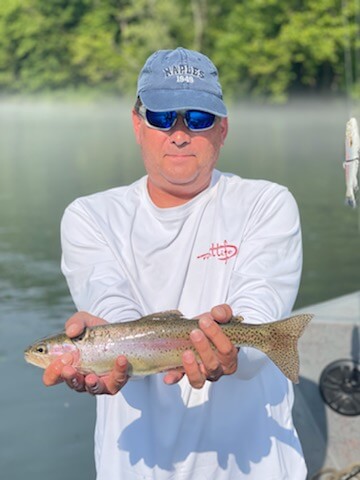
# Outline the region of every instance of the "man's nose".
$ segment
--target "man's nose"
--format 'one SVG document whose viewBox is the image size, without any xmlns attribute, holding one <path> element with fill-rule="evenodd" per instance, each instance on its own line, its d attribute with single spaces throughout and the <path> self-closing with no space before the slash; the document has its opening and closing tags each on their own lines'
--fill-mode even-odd
<svg viewBox="0 0 360 480">
<path fill-rule="evenodd" d="M 181 115 L 179 115 L 175 124 L 171 130 L 170 132 L 170 136 L 171 142 L 179 146 L 185 145 L 191 142 L 191 136 L 188 128 L 187 128 Z"/>
</svg>

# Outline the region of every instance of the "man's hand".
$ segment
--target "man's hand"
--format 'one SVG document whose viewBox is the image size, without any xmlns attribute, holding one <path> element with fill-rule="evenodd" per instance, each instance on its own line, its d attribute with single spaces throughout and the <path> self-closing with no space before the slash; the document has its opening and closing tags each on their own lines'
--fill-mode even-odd
<svg viewBox="0 0 360 480">
<path fill-rule="evenodd" d="M 201 388 L 204 384 L 206 380 L 213 381 L 217 381 L 221 376 L 231 374 L 235 372 L 237 368 L 237 358 L 238 350 L 224 333 L 218 323 L 226 323 L 232 318 L 232 311 L 230 305 L 224 304 L 212 308 L 211 312 L 199 316 L 199 328 L 192 331 L 190 335 L 191 340 L 201 360 L 200 364 L 196 359 L 195 354 L 190 350 L 184 352 L 182 358 L 184 371 L 188 378 L 191 385 L 195 388 Z M 174 370 L 167 372 L 164 378 L 164 382 L 168 384 L 176 383 L 183 377 L 184 373 Z M 211 345 L 215 346 L 215 349 Z"/>
<path fill-rule="evenodd" d="M 104 394 L 114 395 L 125 385 L 128 379 L 127 370 L 128 366 L 126 357 L 120 355 L 116 361 L 113 370 L 106 376 L 99 377 L 94 374 L 90 374 L 86 376 L 79 373 L 72 365 L 75 359 L 72 353 L 66 353 L 52 363 L 45 371 L 43 377 L 43 381 L 46 386 L 51 386 L 65 381 L 70 388 L 79 392 L 87 392 L 93 395 Z M 65 325 L 66 334 L 71 338 L 75 337 L 81 334 L 86 327 L 90 327 L 108 323 L 104 320 L 85 312 L 79 312 L 69 318 Z"/>
</svg>

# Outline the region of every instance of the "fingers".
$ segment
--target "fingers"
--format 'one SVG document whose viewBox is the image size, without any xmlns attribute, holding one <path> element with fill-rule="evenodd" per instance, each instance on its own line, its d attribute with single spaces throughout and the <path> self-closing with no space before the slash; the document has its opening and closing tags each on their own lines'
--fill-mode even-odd
<svg viewBox="0 0 360 480">
<path fill-rule="evenodd" d="M 225 372 L 217 353 L 212 347 L 208 339 L 202 330 L 196 329 L 191 332 L 190 337 L 193 344 L 201 360 L 200 364 L 197 362 L 194 354 L 188 356 L 185 360 L 188 360 L 187 365 L 185 369 L 189 378 L 191 385 L 195 388 L 201 388 L 205 382 L 205 380 L 213 381 L 217 381 Z"/>
<path fill-rule="evenodd" d="M 184 371 L 178 370 L 171 370 L 166 373 L 163 379 L 164 383 L 169 384 L 167 385 L 172 385 L 179 382 L 183 377 L 184 375 Z"/>
<path fill-rule="evenodd" d="M 93 395 L 109 394 L 112 395 L 116 394 L 127 382 L 129 377 L 128 374 L 128 363 L 125 356 L 119 356 L 116 361 L 113 369 L 109 375 L 102 377 L 98 377 L 93 374 L 89 374 L 85 379 L 85 388 L 87 392 Z"/>
<path fill-rule="evenodd" d="M 86 312 L 77 312 L 71 317 L 66 321 L 65 326 L 66 334 L 71 338 L 78 336 L 84 331 L 85 327 L 90 327 L 107 323 L 105 320 L 90 314 Z"/>
<path fill-rule="evenodd" d="M 70 388 L 79 392 L 87 392 L 93 395 L 100 395 L 105 394 L 114 395 L 125 385 L 129 377 L 127 372 L 128 368 L 128 364 L 126 359 L 124 356 L 119 356 L 110 374 L 100 377 L 94 374 L 90 374 L 85 377 L 81 375 L 74 369 L 70 367 L 65 367 L 63 371 L 64 379 Z"/>
<path fill-rule="evenodd" d="M 62 373 L 62 377 L 66 383 L 69 387 L 70 388 L 78 392 L 83 392 L 86 390 L 85 387 L 85 379 L 84 375 L 79 374 L 75 368 L 71 366 L 65 366 L 63 369 Z"/>
<path fill-rule="evenodd" d="M 73 360 L 72 356 L 69 352 L 68 354 L 64 355 L 57 359 L 48 366 L 45 370 L 43 376 L 43 383 L 47 386 L 51 386 L 56 385 L 64 381 L 62 374 L 63 370 L 66 365 L 71 365 Z"/>
<path fill-rule="evenodd" d="M 43 383 L 47 386 L 52 386 L 64 382 L 72 389 L 80 392 L 85 391 L 84 382 L 84 376 L 78 373 L 72 365 L 74 358 L 71 353 L 67 353 L 56 360 L 45 370 L 43 377 Z"/>
<path fill-rule="evenodd" d="M 212 308 L 210 313 L 215 321 L 221 323 L 225 323 L 229 321 L 233 315 L 233 313 L 231 307 L 227 304 L 222 304 Z"/>
<path fill-rule="evenodd" d="M 208 316 L 203 316 L 199 321 L 199 325 L 206 338 L 202 341 L 201 346 L 202 351 L 198 350 L 201 358 L 207 371 L 209 371 L 211 377 L 220 375 L 228 375 L 234 373 L 237 368 L 237 356 L 238 352 L 236 348 L 217 323 Z M 215 363 L 214 355 L 219 363 L 217 367 Z M 214 344 L 215 350 L 211 350 L 211 344 Z M 205 341 L 208 341 L 208 348 L 205 347 Z"/>
<path fill-rule="evenodd" d="M 201 369 L 193 352 L 189 350 L 184 352 L 182 356 L 183 364 L 185 372 L 192 387 L 198 389 L 202 388 L 205 383 L 206 379 L 206 375 Z"/>
<path fill-rule="evenodd" d="M 203 332 L 215 347 L 220 354 L 225 356 L 233 354 L 234 349 L 236 350 L 231 341 L 223 331 L 219 324 L 217 323 L 209 317 L 203 316 L 199 321 L 199 326 Z"/>
<path fill-rule="evenodd" d="M 190 384 L 195 388 L 201 388 L 204 384 L 206 380 L 211 381 L 217 381 L 221 376 L 231 374 L 235 372 L 237 368 L 237 357 L 238 351 L 224 332 L 219 324 L 229 322 L 232 316 L 232 308 L 228 305 L 224 304 L 212 308 L 211 312 L 201 315 L 199 319 L 199 329 L 192 330 L 190 337 L 193 345 L 200 359 L 200 363 L 192 351 L 188 351 L 183 354 L 183 363 L 185 372 L 188 377 Z"/>
<path fill-rule="evenodd" d="M 55 385 L 64 382 L 72 389 L 78 392 L 87 392 L 93 395 L 98 394 L 115 394 L 124 386 L 128 379 L 127 371 L 128 367 L 127 361 L 125 357 L 119 357 L 116 361 L 113 369 L 110 374 L 101 378 L 93 374 L 86 376 L 79 373 L 73 366 L 74 360 L 74 355 L 67 353 L 54 361 L 45 371 L 43 377 L 43 383 L 47 386 Z M 70 338 L 78 336 L 83 332 L 86 327 L 92 327 L 98 325 L 107 324 L 105 320 L 85 312 L 78 312 L 68 319 L 65 325 L 66 333 Z"/>
<path fill-rule="evenodd" d="M 112 371 L 108 377 L 104 377 L 104 383 L 106 388 L 102 393 L 107 393 L 113 395 L 117 393 L 127 382 L 129 378 L 128 371 L 128 364 L 127 360 L 125 356 L 119 356 L 116 361 L 114 367 Z"/>
<path fill-rule="evenodd" d="M 102 377 L 92 374 L 85 376 L 79 373 L 72 365 L 74 359 L 72 354 L 67 353 L 55 361 L 44 371 L 43 382 L 46 386 L 52 386 L 64 382 L 73 390 L 80 392 L 87 392 L 93 395 L 107 394 L 112 395 L 116 394 L 126 383 L 128 379 L 128 364 L 125 356 L 118 357 L 116 361 L 113 369 L 110 374 Z"/>
</svg>

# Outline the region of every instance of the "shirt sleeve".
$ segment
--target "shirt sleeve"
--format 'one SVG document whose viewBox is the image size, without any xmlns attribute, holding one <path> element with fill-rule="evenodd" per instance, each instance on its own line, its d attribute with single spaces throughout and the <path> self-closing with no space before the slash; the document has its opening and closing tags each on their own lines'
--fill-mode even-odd
<svg viewBox="0 0 360 480">
<path fill-rule="evenodd" d="M 264 323 L 281 319 L 287 317 L 290 313 L 296 298 L 300 281 L 302 266 L 302 246 L 300 220 L 297 205 L 293 197 L 287 189 L 274 184 L 256 200 L 249 217 L 240 246 L 236 265 L 231 281 L 228 302 L 232 307 L 235 314 L 243 316 L 247 323 Z M 245 347 L 240 349 L 239 358 L 239 366 L 237 374 L 240 378 L 252 378 L 269 359 L 264 354 L 253 348 Z"/>
<path fill-rule="evenodd" d="M 83 207 L 79 201 L 74 201 L 66 210 L 61 221 L 61 238 L 62 250 L 61 269 L 66 278 L 71 295 L 78 310 L 85 310 L 110 322 L 117 322 L 139 318 L 142 314 L 142 309 L 131 286 L 121 263 L 115 255 L 96 222 L 89 212 Z"/>
</svg>

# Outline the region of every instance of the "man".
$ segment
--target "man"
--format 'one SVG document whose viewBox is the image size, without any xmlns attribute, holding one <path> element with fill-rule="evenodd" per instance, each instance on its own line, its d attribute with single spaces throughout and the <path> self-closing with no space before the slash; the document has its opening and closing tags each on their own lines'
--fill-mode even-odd
<svg viewBox="0 0 360 480">
<path fill-rule="evenodd" d="M 131 479 L 227 480 L 232 479 L 305 480 L 306 468 L 291 416 L 293 397 L 292 385 L 266 356 L 254 349 L 244 347 L 238 351 L 221 331 L 219 323 L 228 321 L 233 311 L 253 323 L 273 321 L 289 315 L 297 294 L 302 260 L 299 218 L 295 202 L 286 188 L 269 182 L 246 180 L 214 170 L 229 127 L 216 68 L 208 58 L 197 52 L 178 48 L 159 51 L 150 56 L 139 75 L 137 101 L 132 116 L 136 140 L 140 147 L 147 175 L 133 184 L 78 199 L 67 208 L 62 222 L 63 270 L 79 312 L 67 321 L 68 336 L 80 334 L 84 327 L 109 322 L 119 322 L 170 309 L 179 309 L 185 316 L 200 316 L 199 327 L 191 333 L 191 339 L 202 360 L 198 363 L 190 350 L 183 354 L 183 372 L 173 371 L 128 381 L 126 357 L 119 357 L 111 374 L 101 378 L 94 375 L 82 376 L 72 367 L 73 357 L 68 354 L 53 363 L 44 374 L 45 385 L 52 385 L 65 380 L 72 389 L 97 394 L 97 419 L 95 435 L 95 454 L 98 480 Z"/>
</svg>

